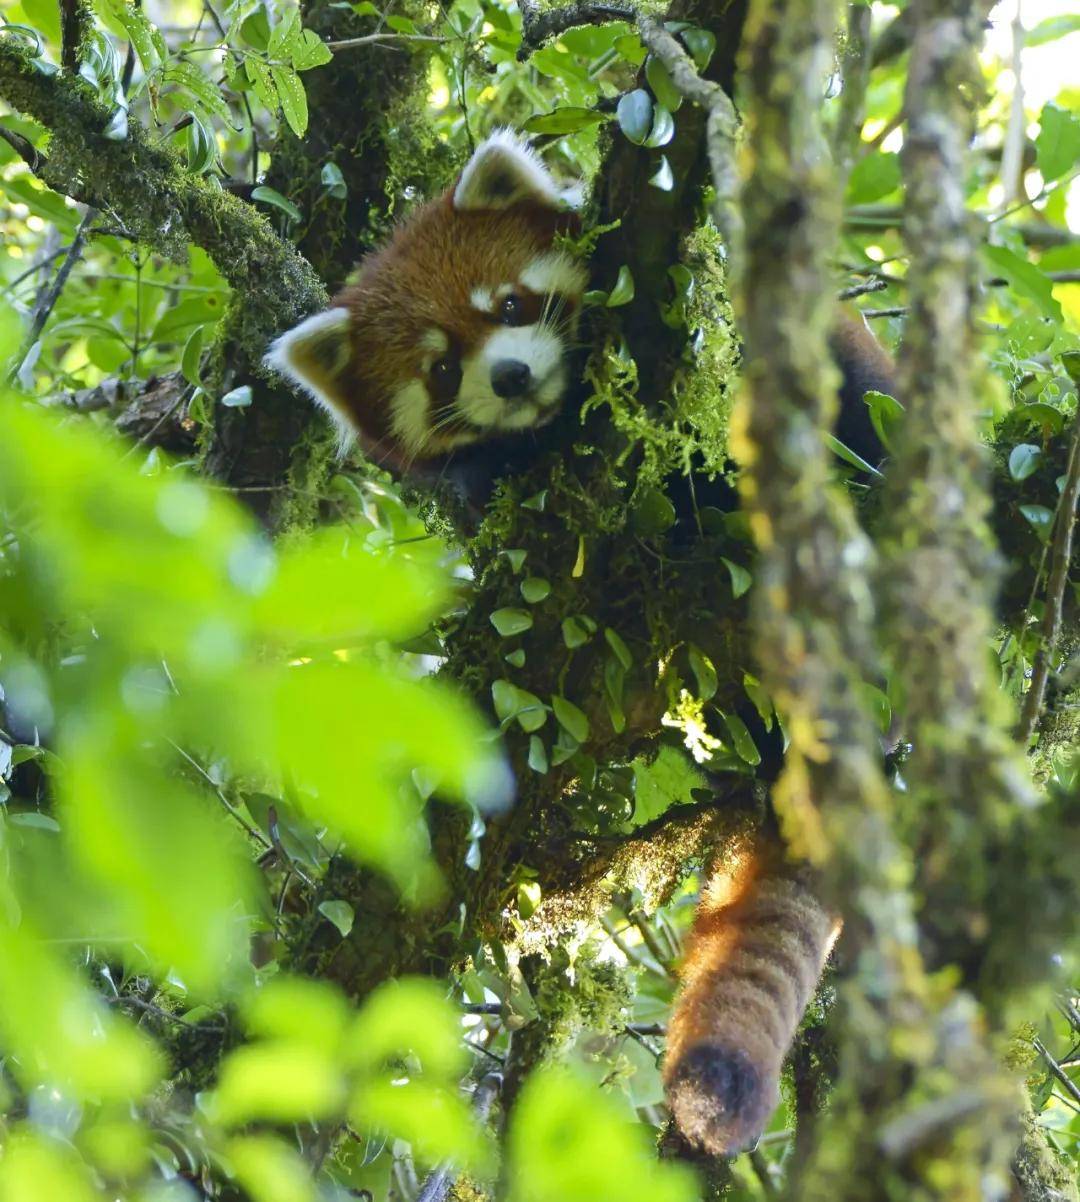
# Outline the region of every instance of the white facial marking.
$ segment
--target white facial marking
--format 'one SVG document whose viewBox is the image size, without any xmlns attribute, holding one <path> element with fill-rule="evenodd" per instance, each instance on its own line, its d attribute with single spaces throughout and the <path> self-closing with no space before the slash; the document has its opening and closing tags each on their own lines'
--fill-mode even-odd
<svg viewBox="0 0 1080 1202">
<path fill-rule="evenodd" d="M 462 382 L 457 403 L 457 410 L 475 427 L 503 430 L 521 430 L 541 425 L 554 416 L 566 385 L 563 342 L 544 326 L 535 326 L 499 329 L 486 340 L 479 352 L 464 359 L 462 365 Z M 520 398 L 502 398 L 493 391 L 490 372 L 497 362 L 509 359 L 524 363 L 531 369 L 532 385 L 527 395 Z"/>
<path fill-rule="evenodd" d="M 422 380 L 413 380 L 398 390 L 390 401 L 391 431 L 408 453 L 415 454 L 424 446 L 429 434 L 429 398 L 427 388 Z"/>
<path fill-rule="evenodd" d="M 424 332 L 419 341 L 421 348 L 436 355 L 441 355 L 449 349 L 449 340 L 445 332 L 435 326 Z"/>
<path fill-rule="evenodd" d="M 565 252 L 553 251 L 539 256 L 527 264 L 520 277 L 520 283 L 534 293 L 544 295 L 553 293 L 576 298 L 584 292 L 587 281 L 587 272 L 584 265 Z"/>
<path fill-rule="evenodd" d="M 336 428 L 338 440 L 338 456 L 343 456 L 355 439 L 357 431 L 349 413 L 333 390 L 336 378 L 348 365 L 350 315 L 346 308 L 336 307 L 313 315 L 274 341 L 264 357 L 264 363 L 298 386 L 329 414 Z"/>
<path fill-rule="evenodd" d="M 489 314 L 494 311 L 495 303 L 494 297 L 490 289 L 480 288 L 474 288 L 470 294 L 470 302 L 473 308 L 481 312 Z"/>
</svg>

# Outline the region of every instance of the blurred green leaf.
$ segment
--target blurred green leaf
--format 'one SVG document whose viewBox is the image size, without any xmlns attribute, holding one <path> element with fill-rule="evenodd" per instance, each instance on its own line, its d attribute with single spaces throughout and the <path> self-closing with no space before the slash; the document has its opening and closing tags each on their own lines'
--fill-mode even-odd
<svg viewBox="0 0 1080 1202">
<path fill-rule="evenodd" d="M 658 1161 L 643 1128 L 632 1126 L 609 1098 L 578 1076 L 557 1070 L 536 1071 L 524 1086 L 512 1116 L 508 1146 L 510 1202 L 695 1202 L 699 1195 L 693 1172 L 681 1164 Z"/>
</svg>

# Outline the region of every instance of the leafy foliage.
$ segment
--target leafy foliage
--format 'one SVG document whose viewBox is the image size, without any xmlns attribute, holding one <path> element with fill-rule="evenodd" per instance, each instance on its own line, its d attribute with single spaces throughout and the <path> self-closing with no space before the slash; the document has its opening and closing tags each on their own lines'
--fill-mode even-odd
<svg viewBox="0 0 1080 1202">
<path fill-rule="evenodd" d="M 113 220 L 46 189 L 8 141 L 0 141 L 0 280 L 18 318 L 4 323 L 21 399 L 4 398 L 0 447 L 0 819 L 0 1030 L 8 1098 L 0 1194 L 14 1198 L 186 1198 L 188 1180 L 210 1197 L 335 1198 L 344 1189 L 415 1198 L 422 1171 L 449 1160 L 480 1188 L 498 1176 L 517 1200 L 702 1196 L 687 1172 L 653 1163 L 644 1145 L 663 1126 L 655 1028 L 665 1020 L 692 889 L 655 889 L 649 870 L 604 886 L 603 919 L 552 943 L 544 923 L 551 882 L 530 862 L 490 884 L 485 808 L 509 794 L 502 754 L 458 696 L 426 677 L 460 630 L 466 559 L 433 537 L 383 474 L 350 459 L 314 500 L 330 527 L 270 542 L 247 514 L 193 470 L 223 408 L 254 429 L 259 415 L 251 384 L 233 379 L 218 340 L 233 297 L 203 249 L 174 262 L 133 243 Z M 657 295 L 628 264 L 616 264 L 588 296 L 598 346 L 587 366 L 586 418 L 607 420 L 621 440 L 606 460 L 618 489 L 603 513 L 583 508 L 566 480 L 497 497 L 471 555 L 498 545 L 503 599 L 487 611 L 472 689 L 518 769 L 518 788 L 552 787 L 573 834 L 619 839 L 693 800 L 705 779 L 750 780 L 783 732 L 744 648 L 673 634 L 652 598 L 603 611 L 586 583 L 599 530 L 660 563 L 674 592 L 686 550 L 671 480 L 731 473 L 726 427 L 738 356 L 714 229 L 703 223 Z M 572 29 L 520 62 L 521 14 L 506 0 L 463 0 L 406 15 L 401 5 L 230 1 L 219 8 L 95 0 L 81 48 L 80 75 L 111 113 L 105 136 L 121 143 L 134 122 L 175 153 L 177 168 L 245 197 L 287 238 L 344 210 L 352 176 L 307 89 L 336 55 L 423 55 L 426 89 L 417 112 L 448 157 L 414 171 L 429 183 L 486 131 L 507 123 L 535 134 L 563 176 L 593 180 L 608 144 L 637 146 L 650 188 L 667 195 L 685 182 L 673 139 L 690 106 L 626 21 Z M 1011 50 L 995 32 L 967 204 L 981 224 L 986 436 L 999 460 L 997 526 L 1010 567 L 995 654 L 1004 693 L 1018 702 L 1031 672 L 1077 394 L 1073 355 L 1080 349 L 1080 96 L 1060 65 L 1075 53 L 1076 17 L 1062 9 L 1028 31 L 1017 178 L 1002 178 L 1011 99 L 999 77 Z M 848 189 L 838 277 L 886 343 L 903 332 L 907 271 L 899 234 L 904 58 L 886 56 L 873 69 Z M 494 898 L 490 928 L 470 940 L 461 973 L 435 983 L 403 978 L 354 1003 L 338 985 L 340 962 L 381 935 L 340 885 L 346 859 L 362 864 L 403 909 L 433 907 L 451 938 L 475 915 L 437 909 L 445 895 Z M 1080 1133 L 1070 1088 L 1078 1023 L 1071 1003 L 1037 1016 L 1041 1043 L 1023 1041 L 1038 1120 L 1056 1147 L 1074 1158 Z M 572 1072 L 539 1071 L 525 1084 L 511 1116 L 504 1167 L 464 1095 L 529 1026 L 546 1028 Z M 618 324 L 644 300 L 689 349 L 660 415 L 643 405 L 638 371 Z M 722 605 L 736 611 L 755 573 L 743 523 L 694 495 L 694 536 L 719 566 Z M 0 0 L 0 38 L 20 41 L 45 73 L 61 62 L 60 14 L 47 0 Z M 738 1161 L 731 1197 L 767 1197 L 791 1151 L 795 1085 L 755 1158 Z M 1054 798 L 1077 790 L 1076 729 L 1065 699 L 1035 749 L 1035 771 Z M 274 153 L 293 138 L 316 148 L 317 204 L 265 181 Z M 173 407 L 123 443 L 104 431 L 155 375 L 174 379 Z M 439 877 L 433 855 L 448 799 L 470 832 L 462 885 Z M 628 737 L 645 679 L 661 697 L 668 742 L 646 755 Z M 505 536 L 523 512 L 541 530 L 564 523 L 574 550 L 551 562 Z M 835 440 L 836 467 L 872 516 L 878 469 Z M 32 316 L 84 223 L 90 237 L 41 330 Z M 371 230 L 419 198 L 399 162 Z M 886 450 L 904 412 L 896 398 L 869 394 L 870 418 Z M 886 734 L 899 700 L 889 679 L 865 682 L 865 699 Z M 334 48 L 322 31 L 329 9 L 356 19 L 359 45 Z M 691 25 L 677 32 L 699 69 L 717 52 L 714 34 Z M 14 112 L 0 124 L 47 151 L 46 131 Z M 186 462 L 172 464 L 154 445 L 166 429 Z M 320 980 L 291 972 L 314 946 Z M 837 126 L 844 94 L 839 86 L 821 103 Z M 551 976 L 538 975 L 528 953 L 544 942 Z M 542 688 L 533 681 L 538 660 L 558 664 Z M 876 35 L 897 13 L 874 4 Z M 570 996 L 597 1004 L 567 1017 Z"/>
</svg>

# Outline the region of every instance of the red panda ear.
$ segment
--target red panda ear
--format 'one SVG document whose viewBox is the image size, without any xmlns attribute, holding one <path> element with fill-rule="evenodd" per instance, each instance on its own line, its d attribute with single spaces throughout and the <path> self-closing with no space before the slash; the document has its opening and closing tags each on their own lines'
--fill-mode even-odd
<svg viewBox="0 0 1080 1202">
<path fill-rule="evenodd" d="M 530 201 L 555 210 L 566 207 L 566 199 L 539 157 L 524 140 L 510 130 L 502 129 L 492 134 L 478 147 L 462 172 L 452 194 L 453 207 L 460 211 L 505 209 L 524 201 Z"/>
<path fill-rule="evenodd" d="M 301 388 L 329 413 L 346 441 L 355 433 L 348 401 L 348 370 L 351 358 L 350 315 L 347 308 L 335 307 L 314 315 L 279 337 L 271 346 L 264 359 L 265 364 Z"/>
</svg>

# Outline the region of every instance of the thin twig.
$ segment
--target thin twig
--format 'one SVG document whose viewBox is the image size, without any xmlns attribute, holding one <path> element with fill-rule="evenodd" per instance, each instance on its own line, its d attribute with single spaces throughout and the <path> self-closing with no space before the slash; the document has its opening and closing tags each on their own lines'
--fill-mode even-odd
<svg viewBox="0 0 1080 1202">
<path fill-rule="evenodd" d="M 1051 1073 L 1075 1102 L 1080 1103 L 1080 1088 L 1065 1072 L 1057 1061 L 1053 1058 L 1039 1038 L 1035 1037 L 1032 1042 L 1037 1053 L 1043 1058 Z"/>
<path fill-rule="evenodd" d="M 435 35 L 408 34 L 395 32 L 371 34 L 349 39 L 323 43 L 327 49 L 335 53 L 381 42 L 403 41 L 411 42 L 444 43 L 451 39 Z"/>
<path fill-rule="evenodd" d="M 91 223 L 99 216 L 96 209 L 88 208 L 73 238 L 66 255 L 60 265 L 52 284 L 35 307 L 30 326 L 19 352 L 9 372 L 8 383 L 16 380 L 34 346 L 37 342 L 60 296 L 73 268 L 81 257 Z"/>
<path fill-rule="evenodd" d="M 70 243 L 58 248 L 18 275 L 4 289 L 5 293 L 10 295 L 21 283 L 33 275 L 47 267 L 58 258 L 70 250 Z"/>
<path fill-rule="evenodd" d="M 1026 124 L 1022 67 L 1025 30 L 1022 21 L 1021 0 L 1016 0 L 1015 15 L 1011 25 L 1012 43 L 1012 67 L 1014 86 L 1002 153 L 1000 173 L 1003 192 L 999 212 L 1007 212 L 1020 197 L 1023 178 L 1023 159 L 1026 136 Z"/>
<path fill-rule="evenodd" d="M 651 17 L 643 15 L 638 18 L 638 29 L 642 42 L 666 69 L 676 90 L 687 99 L 705 109 L 707 114 L 706 145 L 714 189 L 713 216 L 721 235 L 729 259 L 737 258 L 741 253 L 743 238 L 743 220 L 737 200 L 739 181 L 735 151 L 739 128 L 739 121 L 732 101 L 718 83 L 703 78 L 697 70 L 693 60 L 672 34 Z"/>
<path fill-rule="evenodd" d="M 456 1179 L 456 1174 L 452 1165 L 442 1165 L 435 1169 L 426 1179 L 417 1196 L 417 1202 L 444 1202 Z M 479 1123 L 483 1124 L 486 1120 L 493 1104 L 501 1092 L 503 1081 L 501 1073 L 492 1072 L 485 1076 L 476 1087 L 473 1097 L 473 1109 Z"/>
<path fill-rule="evenodd" d="M 878 292 L 886 289 L 891 285 L 888 280 L 879 277 L 875 277 L 844 289 L 839 294 L 839 300 L 847 300 L 870 293 Z"/>
<path fill-rule="evenodd" d="M 0 138 L 10 146 L 28 165 L 35 174 L 46 161 L 29 140 L 17 133 L 0 125 Z"/>
<path fill-rule="evenodd" d="M 221 789 L 202 765 L 178 744 L 167 738 L 169 744 L 210 786 L 227 812 L 241 825 L 248 835 L 264 846 L 268 850 L 275 850 L 271 841 L 263 832 L 248 822 L 240 812 L 229 800 Z"/>
<path fill-rule="evenodd" d="M 1074 422 L 1064 486 L 1059 498 L 1054 525 L 1053 551 L 1043 616 L 1040 627 L 1041 640 L 1033 663 L 1031 683 L 1025 696 L 1016 735 L 1024 748 L 1030 744 L 1042 713 L 1050 667 L 1058 642 L 1065 593 L 1070 569 L 1078 499 L 1080 499 L 1080 409 Z"/>
</svg>

